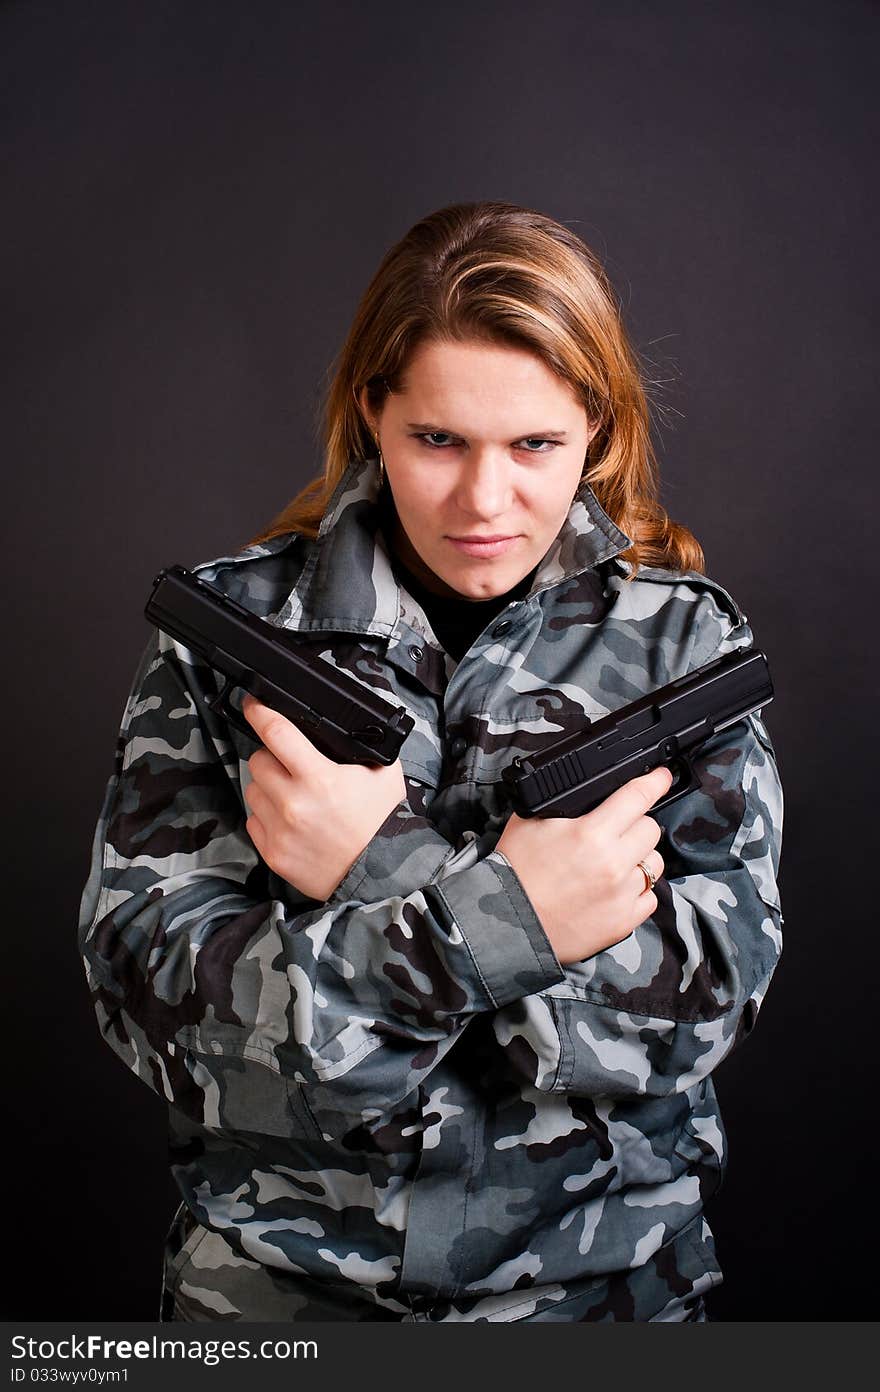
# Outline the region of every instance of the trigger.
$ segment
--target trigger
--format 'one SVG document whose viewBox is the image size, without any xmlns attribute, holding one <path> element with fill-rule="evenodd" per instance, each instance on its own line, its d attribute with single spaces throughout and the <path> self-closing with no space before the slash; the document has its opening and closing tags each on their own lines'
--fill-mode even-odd
<svg viewBox="0 0 880 1392">
<path fill-rule="evenodd" d="M 234 706 L 229 698 L 230 691 L 241 684 L 229 676 L 225 681 L 223 686 L 214 699 L 208 703 L 209 708 L 223 716 L 227 722 L 256 743 L 260 743 L 259 737 L 241 712 Z"/>
<path fill-rule="evenodd" d="M 222 712 L 224 711 L 224 703 L 229 691 L 235 684 L 232 678 L 227 677 L 217 696 L 207 703 L 210 709 Z"/>
</svg>

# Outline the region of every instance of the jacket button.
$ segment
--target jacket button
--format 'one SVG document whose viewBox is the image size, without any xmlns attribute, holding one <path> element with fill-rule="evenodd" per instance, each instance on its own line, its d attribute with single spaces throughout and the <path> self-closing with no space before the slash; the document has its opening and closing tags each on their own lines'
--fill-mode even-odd
<svg viewBox="0 0 880 1392">
<path fill-rule="evenodd" d="M 416 662 L 420 662 L 424 656 L 424 652 L 422 648 L 416 645 L 411 645 L 409 648 L 409 653 L 412 659 Z"/>
<path fill-rule="evenodd" d="M 501 636 L 509 630 L 511 626 L 511 622 L 508 620 L 504 620 L 495 626 L 493 630 L 493 636 Z"/>
<path fill-rule="evenodd" d="M 462 737 L 457 737 L 451 742 L 450 751 L 455 760 L 461 758 L 466 752 L 468 748 L 468 743 L 466 739 Z"/>
</svg>

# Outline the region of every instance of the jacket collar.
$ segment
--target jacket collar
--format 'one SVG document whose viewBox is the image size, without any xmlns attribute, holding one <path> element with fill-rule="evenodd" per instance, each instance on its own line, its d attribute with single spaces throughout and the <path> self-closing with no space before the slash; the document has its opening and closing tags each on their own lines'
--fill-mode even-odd
<svg viewBox="0 0 880 1392">
<path fill-rule="evenodd" d="M 381 485 L 377 458 L 353 459 L 331 497 L 314 544 L 299 579 L 280 609 L 277 622 L 286 629 L 303 632 L 335 631 L 392 636 L 401 612 L 400 593 L 381 526 L 381 512 L 377 502 Z M 603 509 L 589 485 L 581 483 L 561 529 L 539 565 L 526 600 L 614 556 L 632 545 L 631 539 L 617 527 Z"/>
</svg>

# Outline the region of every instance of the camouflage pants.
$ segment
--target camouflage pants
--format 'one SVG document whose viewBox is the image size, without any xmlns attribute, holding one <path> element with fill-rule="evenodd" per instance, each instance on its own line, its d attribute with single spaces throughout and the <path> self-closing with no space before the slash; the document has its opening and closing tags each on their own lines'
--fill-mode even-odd
<svg viewBox="0 0 880 1392">
<path fill-rule="evenodd" d="M 703 1294 L 722 1279 L 719 1270 L 705 1271 L 705 1244 L 699 1250 L 686 1231 L 675 1245 L 675 1260 L 650 1261 L 646 1266 L 609 1279 L 579 1283 L 576 1291 L 529 1299 L 526 1291 L 476 1300 L 397 1300 L 360 1291 L 349 1283 L 314 1282 L 301 1275 L 290 1276 L 238 1255 L 220 1235 L 197 1222 L 182 1203 L 176 1212 L 164 1246 L 160 1322 L 239 1321 L 267 1322 L 373 1320 L 412 1322 L 644 1320 L 650 1322 L 707 1322 Z"/>
</svg>

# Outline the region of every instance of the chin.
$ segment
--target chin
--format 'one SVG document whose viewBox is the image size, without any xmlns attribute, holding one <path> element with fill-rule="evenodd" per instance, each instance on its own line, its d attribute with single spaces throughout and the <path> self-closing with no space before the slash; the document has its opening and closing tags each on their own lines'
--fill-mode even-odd
<svg viewBox="0 0 880 1392">
<path fill-rule="evenodd" d="M 446 579 L 446 583 L 466 597 L 476 600 L 490 599 L 502 594 L 517 584 L 522 577 L 519 573 L 491 575 L 483 568 L 482 573 L 467 575 L 460 572 Z"/>
<path fill-rule="evenodd" d="M 426 547 L 424 563 L 438 580 L 464 598 L 476 600 L 486 600 L 503 594 L 514 587 L 535 567 L 536 561 L 525 556 L 499 558 L 495 563 L 463 555 L 457 556 L 450 566 L 448 555 L 432 555 Z"/>
</svg>

